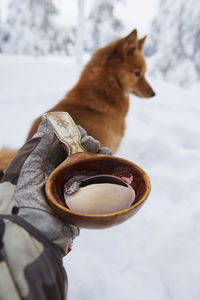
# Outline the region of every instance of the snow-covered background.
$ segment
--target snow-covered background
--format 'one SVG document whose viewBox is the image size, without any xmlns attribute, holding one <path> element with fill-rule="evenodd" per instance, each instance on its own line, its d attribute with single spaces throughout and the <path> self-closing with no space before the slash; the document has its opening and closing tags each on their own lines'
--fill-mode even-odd
<svg viewBox="0 0 200 300">
<path fill-rule="evenodd" d="M 163 81 L 162 77 L 152 77 L 151 72 L 162 52 L 158 52 L 158 56 L 148 57 L 147 62 L 149 72 L 147 77 L 157 94 L 155 98 L 149 99 L 139 99 L 133 96 L 130 100 L 131 105 L 127 120 L 127 130 L 117 155 L 130 160 L 142 167 L 149 174 L 152 185 L 152 191 L 144 206 L 135 216 L 125 223 L 111 229 L 95 231 L 82 229 L 80 237 L 74 242 L 73 250 L 64 259 L 69 281 L 69 300 L 99 300 L 103 298 L 107 300 L 200 300 L 200 287 L 199 283 L 200 273 L 200 207 L 199 203 L 200 185 L 200 120 L 199 83 L 194 77 L 188 89 Z M 0 146 L 18 147 L 22 145 L 33 120 L 40 114 L 57 103 L 76 82 L 82 68 L 76 64 L 73 56 L 46 56 L 34 57 L 22 55 L 9 55 L 4 53 L 0 55 Z M 127 1 L 127 21 L 125 15 L 123 20 L 122 10 L 118 15 L 123 21 L 125 27 L 130 30 L 131 16 L 130 11 L 134 1 Z M 148 11 L 143 10 L 133 27 L 141 28 L 144 16 L 148 16 Z M 145 25 L 147 29 L 150 24 L 150 19 Z M 154 8 L 151 18 L 157 12 Z M 177 71 L 177 77 L 181 72 Z M 144 5 L 145 1 L 140 1 Z"/>
<path fill-rule="evenodd" d="M 150 54 L 154 56 L 154 63 L 152 67 L 152 73 L 159 75 L 161 74 L 165 79 L 187 87 L 192 86 L 194 82 L 200 82 L 200 22 L 199 24 L 200 16 L 200 2 L 197 0 L 190 0 L 186 1 L 182 0 L 160 0 L 156 16 L 154 19 L 149 33 L 150 39 L 148 39 L 148 46 L 146 49 L 146 54 Z"/>
</svg>

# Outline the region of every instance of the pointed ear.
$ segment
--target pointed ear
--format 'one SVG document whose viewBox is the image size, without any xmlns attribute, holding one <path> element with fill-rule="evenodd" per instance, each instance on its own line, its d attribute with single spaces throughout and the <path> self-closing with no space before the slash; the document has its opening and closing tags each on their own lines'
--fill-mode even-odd
<svg viewBox="0 0 200 300">
<path fill-rule="evenodd" d="M 127 56 L 133 52 L 133 50 L 137 48 L 137 30 L 134 30 L 127 36 L 126 37 L 119 40 L 118 41 L 115 48 L 112 56 L 119 58 L 121 60 L 127 59 L 126 58 Z"/>
<path fill-rule="evenodd" d="M 146 35 L 145 37 L 139 40 L 138 41 L 138 48 L 141 52 L 143 50 L 144 44 L 147 37 Z"/>
<path fill-rule="evenodd" d="M 137 31 L 136 29 L 134 30 L 127 36 L 123 39 L 122 40 L 122 45 L 125 56 L 126 56 L 131 53 L 133 52 L 133 50 L 137 48 Z"/>
</svg>

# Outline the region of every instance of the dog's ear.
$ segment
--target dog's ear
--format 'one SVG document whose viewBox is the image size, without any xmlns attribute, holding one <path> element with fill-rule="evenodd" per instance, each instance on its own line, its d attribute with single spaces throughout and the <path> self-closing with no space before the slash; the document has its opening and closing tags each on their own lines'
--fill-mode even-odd
<svg viewBox="0 0 200 300">
<path fill-rule="evenodd" d="M 136 49 L 138 45 L 137 42 L 137 31 L 135 28 L 129 35 L 124 38 L 120 39 L 119 42 L 118 42 L 114 52 L 114 56 L 119 58 L 123 60 L 124 59 L 130 54 L 132 54 L 134 49 Z"/>
<path fill-rule="evenodd" d="M 123 39 L 122 40 L 122 44 L 124 55 L 126 56 L 131 53 L 132 53 L 135 48 L 137 48 L 137 31 L 136 29 L 134 30 L 127 36 Z"/>
<path fill-rule="evenodd" d="M 144 44 L 147 37 L 148 36 L 143 36 L 145 37 L 139 40 L 138 41 L 138 48 L 141 52 L 143 50 Z"/>
</svg>

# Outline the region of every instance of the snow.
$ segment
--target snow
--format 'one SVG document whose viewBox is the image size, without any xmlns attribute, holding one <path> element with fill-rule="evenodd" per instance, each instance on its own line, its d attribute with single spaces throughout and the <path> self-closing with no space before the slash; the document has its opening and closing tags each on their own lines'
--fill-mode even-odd
<svg viewBox="0 0 200 300">
<path fill-rule="evenodd" d="M 182 86 L 189 87 L 195 84 L 199 84 L 200 74 L 200 59 L 199 61 L 200 53 L 200 32 L 199 28 L 200 8 L 200 2 L 196 0 L 188 0 L 190 1 L 178 0 L 176 1 L 170 0 L 159 1 L 158 9 L 151 26 L 148 37 L 146 46 L 147 52 L 154 54 L 154 64 L 152 70 L 155 74 L 162 75 L 167 81 L 176 82 Z"/>
<path fill-rule="evenodd" d="M 199 183 L 200 173 L 200 141 L 199 137 L 200 129 L 200 113 L 199 90 L 195 85 L 192 89 L 185 90 L 170 83 L 166 83 L 158 79 L 148 78 L 157 94 L 155 98 L 143 100 L 132 96 L 130 100 L 130 109 L 127 119 L 127 130 L 117 155 L 130 160 L 142 167 L 149 174 L 152 185 L 152 191 L 144 206 L 133 218 L 118 226 L 105 230 L 81 230 L 80 237 L 75 240 L 72 251 L 63 259 L 68 274 L 69 284 L 69 299 L 78 300 L 99 300 L 103 298 L 107 300 L 142 300 L 199 300 L 200 290 L 199 282 L 200 274 L 199 254 L 200 250 L 200 208 L 199 199 L 200 187 Z M 80 69 L 74 63 L 72 58 L 63 58 L 51 57 L 35 58 L 23 56 L 12 56 L 0 55 L 0 146 L 18 147 L 23 144 L 32 120 L 59 101 L 78 79 Z"/>
</svg>

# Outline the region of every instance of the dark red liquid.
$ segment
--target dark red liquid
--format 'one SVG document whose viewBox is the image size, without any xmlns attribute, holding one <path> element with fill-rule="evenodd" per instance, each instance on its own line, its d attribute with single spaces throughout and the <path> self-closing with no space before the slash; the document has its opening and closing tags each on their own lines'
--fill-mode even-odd
<svg viewBox="0 0 200 300">
<path fill-rule="evenodd" d="M 75 181 L 79 181 L 83 183 L 88 184 L 106 182 L 118 184 L 128 186 L 130 186 L 134 189 L 136 197 L 135 198 L 134 203 L 138 201 L 145 192 L 145 184 L 144 180 L 136 166 L 128 164 L 128 162 L 124 161 L 116 162 L 115 160 L 108 157 L 103 157 L 105 158 L 86 159 L 75 163 L 69 166 L 58 175 L 55 181 L 54 188 L 54 194 L 56 197 L 58 202 L 65 205 L 64 196 L 64 186 L 69 186 Z"/>
</svg>

